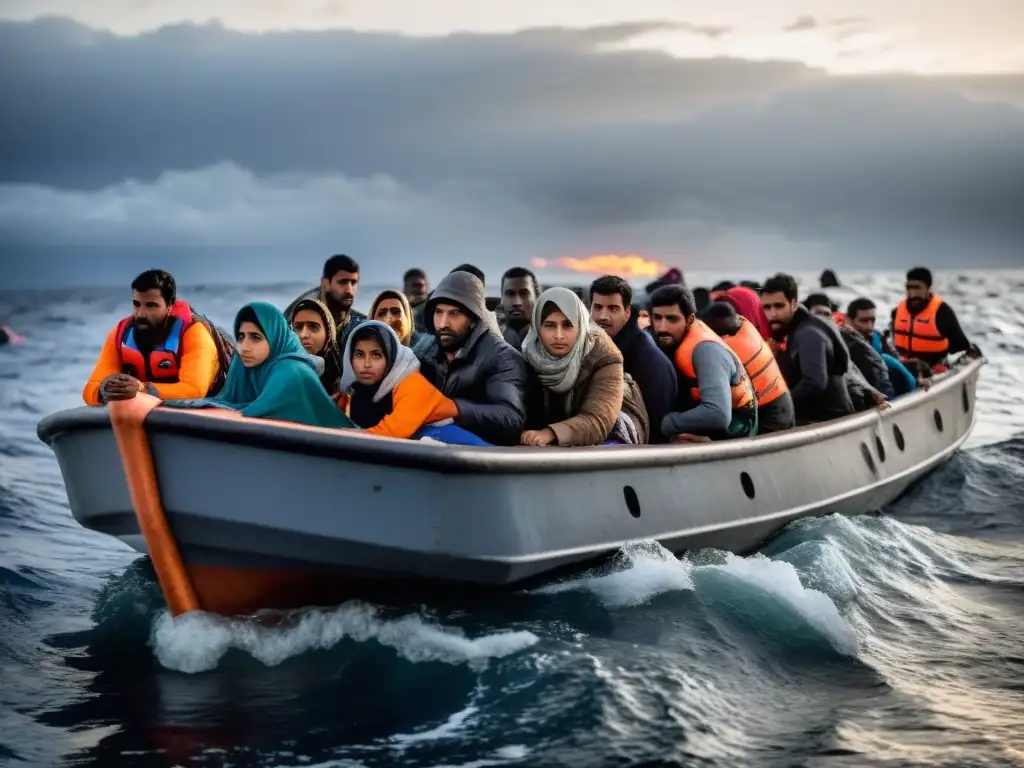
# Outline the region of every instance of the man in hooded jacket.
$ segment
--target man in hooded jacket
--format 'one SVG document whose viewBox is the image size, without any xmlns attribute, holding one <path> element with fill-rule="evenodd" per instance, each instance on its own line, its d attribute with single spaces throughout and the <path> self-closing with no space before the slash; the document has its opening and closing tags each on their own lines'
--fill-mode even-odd
<svg viewBox="0 0 1024 768">
<path fill-rule="evenodd" d="M 495 445 L 518 445 L 526 420 L 527 365 L 522 355 L 506 342 L 488 320 L 484 284 L 470 272 L 456 271 L 443 278 L 427 300 L 424 313 L 426 331 L 435 335 L 436 346 L 422 362 L 421 373 L 446 396 L 455 402 L 458 412 L 454 423 Z"/>
</svg>

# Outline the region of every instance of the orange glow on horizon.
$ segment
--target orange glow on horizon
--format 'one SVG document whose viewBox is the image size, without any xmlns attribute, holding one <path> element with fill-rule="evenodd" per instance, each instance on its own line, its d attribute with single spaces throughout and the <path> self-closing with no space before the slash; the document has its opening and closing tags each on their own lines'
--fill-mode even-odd
<svg viewBox="0 0 1024 768">
<path fill-rule="evenodd" d="M 540 269 L 558 267 L 581 273 L 598 275 L 611 274 L 624 278 L 649 277 L 658 277 L 668 270 L 667 266 L 658 261 L 637 255 L 600 254 L 582 258 L 564 257 L 553 260 L 537 257 L 531 259 L 532 266 Z"/>
</svg>

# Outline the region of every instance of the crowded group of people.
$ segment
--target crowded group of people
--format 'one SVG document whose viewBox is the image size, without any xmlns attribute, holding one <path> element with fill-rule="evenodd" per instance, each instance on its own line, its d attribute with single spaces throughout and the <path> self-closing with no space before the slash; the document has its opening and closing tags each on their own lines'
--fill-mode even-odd
<svg viewBox="0 0 1024 768">
<path fill-rule="evenodd" d="M 875 304 L 868 298 L 855 298 L 843 312 L 823 292 L 800 297 L 795 278 L 781 273 L 757 283 L 722 283 L 709 290 L 689 290 L 677 269 L 649 286 L 646 301 L 636 302 L 629 282 L 611 274 L 592 281 L 585 302 L 577 292 L 563 287 L 542 288 L 532 270 L 515 266 L 502 275 L 500 301 L 488 304 L 483 271 L 471 264 L 458 265 L 431 290 L 426 272 L 415 268 L 405 272 L 402 290 L 388 289 L 373 298 L 368 316 L 355 310 L 361 270 L 354 259 L 340 254 L 325 261 L 319 284 L 282 310 L 264 301 L 241 307 L 228 335 L 177 295 L 174 277 L 161 269 L 144 271 L 132 283 L 133 312 L 111 330 L 83 393 L 85 403 L 98 406 L 148 393 L 177 408 L 219 407 L 254 417 L 335 429 L 358 429 L 371 435 L 469 445 L 578 446 L 704 442 L 769 434 L 874 408 L 927 385 L 955 353 L 980 354 L 963 333 L 952 308 L 932 291 L 931 272 L 918 266 L 906 274 L 906 297 L 893 311 L 886 333 L 878 327 Z"/>
</svg>

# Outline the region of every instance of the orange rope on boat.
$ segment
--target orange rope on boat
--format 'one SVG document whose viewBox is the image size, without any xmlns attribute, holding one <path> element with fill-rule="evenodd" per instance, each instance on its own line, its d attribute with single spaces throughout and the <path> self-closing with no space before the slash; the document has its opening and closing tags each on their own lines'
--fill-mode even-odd
<svg viewBox="0 0 1024 768">
<path fill-rule="evenodd" d="M 200 609 L 199 602 L 183 562 L 164 510 L 150 446 L 144 427 L 144 422 L 150 411 L 161 403 L 160 399 L 141 392 L 133 399 L 113 402 L 107 405 L 132 504 L 166 601 L 173 616 Z"/>
</svg>

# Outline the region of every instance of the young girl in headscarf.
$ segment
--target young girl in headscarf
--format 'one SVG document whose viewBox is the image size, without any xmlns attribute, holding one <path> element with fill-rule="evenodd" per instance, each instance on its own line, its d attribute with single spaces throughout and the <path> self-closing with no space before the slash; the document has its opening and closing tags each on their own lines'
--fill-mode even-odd
<svg viewBox="0 0 1024 768">
<path fill-rule="evenodd" d="M 320 381 L 329 395 L 336 395 L 339 390 L 342 369 L 340 352 L 337 347 L 335 322 L 326 305 L 316 299 L 300 299 L 292 308 L 291 327 L 306 352 L 323 360 L 324 368 Z"/>
<path fill-rule="evenodd" d="M 411 350 L 401 344 L 395 331 L 387 324 L 370 319 L 356 327 L 349 336 L 343 358 L 344 370 L 338 402 L 356 425 L 375 435 L 403 439 L 426 436 L 445 442 L 485 445 L 482 441 L 468 439 L 474 436 L 451 423 L 457 413 L 456 405 L 419 373 L 419 362 Z M 453 430 L 464 434 L 462 439 L 445 439 L 444 435 Z M 427 430 L 431 428 L 445 428 L 441 435 Z"/>
<path fill-rule="evenodd" d="M 540 446 L 555 444 L 562 446 L 598 445 L 606 442 L 645 443 L 647 436 L 647 416 L 642 401 L 637 397 L 638 387 L 626 387 L 621 353 L 604 331 L 591 322 L 588 310 L 576 294 L 566 288 L 551 288 L 541 294 L 534 305 L 531 328 L 523 342 L 522 353 L 543 387 L 543 406 L 531 418 L 532 422 L 546 424 L 542 428 L 523 432 L 521 444 Z"/>
<path fill-rule="evenodd" d="M 381 292 L 374 298 L 368 318 L 385 323 L 391 327 L 399 338 L 401 344 L 412 349 L 417 358 L 422 358 L 432 346 L 433 339 L 431 335 L 416 330 L 411 306 L 405 294 L 395 290 L 388 289 Z"/>
<path fill-rule="evenodd" d="M 328 395 L 319 379 L 314 358 L 305 351 L 280 310 L 267 302 L 254 302 L 244 306 L 235 317 L 234 329 L 238 351 L 231 361 L 224 387 L 215 397 L 193 400 L 165 401 L 166 406 L 184 408 L 216 407 L 237 411 L 247 417 L 279 420 L 320 427 L 351 428 L 355 426 Z"/>
</svg>

